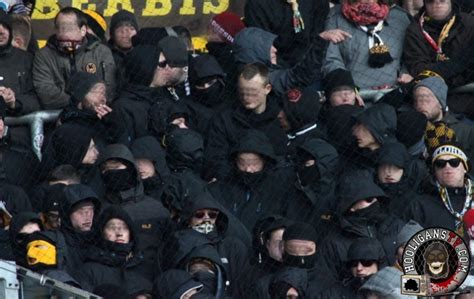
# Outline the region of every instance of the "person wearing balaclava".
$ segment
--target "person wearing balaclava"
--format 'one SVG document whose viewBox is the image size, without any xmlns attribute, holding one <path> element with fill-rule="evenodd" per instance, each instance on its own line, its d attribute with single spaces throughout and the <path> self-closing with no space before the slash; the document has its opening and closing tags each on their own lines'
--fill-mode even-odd
<svg viewBox="0 0 474 299">
<path fill-rule="evenodd" d="M 215 198 L 219 198 L 220 202 L 250 230 L 252 230 L 257 220 L 265 214 L 283 214 L 283 206 L 288 191 L 286 179 L 289 179 L 290 173 L 288 168 L 284 167 L 277 167 L 278 160 L 274 153 L 272 146 L 265 134 L 260 131 L 254 130 L 246 130 L 241 133 L 238 144 L 235 145 L 231 152 L 232 172 L 229 176 L 210 185 L 210 190 L 213 194 Z"/>
<path fill-rule="evenodd" d="M 329 269 L 328 274 L 332 276 L 339 281 L 343 280 L 346 269 L 343 262 L 347 260 L 348 251 L 350 246 L 354 240 L 362 237 L 375 238 L 383 245 L 387 260 L 387 264 L 393 264 L 395 259 L 393 253 L 396 249 L 395 246 L 396 236 L 403 226 L 404 222 L 381 208 L 381 202 L 385 201 L 386 195 L 381 188 L 377 186 L 373 180 L 373 176 L 368 170 L 358 170 L 345 173 L 340 180 L 338 190 L 338 207 L 336 212 L 337 218 L 334 229 L 331 233 L 324 241 L 320 249 L 323 264 Z"/>
<path fill-rule="evenodd" d="M 10 250 L 10 255 L 9 257 L 6 250 L 2 250 L 2 259 L 11 260 L 15 260 L 16 263 L 21 266 L 25 266 L 27 264 L 25 259 L 26 253 L 26 247 L 24 243 L 29 235 L 36 231 L 43 231 L 43 225 L 41 220 L 38 215 L 32 212 L 21 212 L 12 218 L 9 229 L 7 232 L 8 239 L 11 245 Z"/>
<path fill-rule="evenodd" d="M 153 265 L 147 264 L 143 254 L 139 249 L 139 239 L 136 224 L 124 210 L 119 207 L 112 206 L 104 210 L 100 217 L 97 229 L 96 244 L 89 249 L 85 256 L 85 261 L 80 270 L 78 279 L 83 289 L 91 291 L 98 286 L 108 283 L 123 286 L 126 292 L 129 296 L 143 294 L 150 294 L 152 289 L 153 273 Z"/>
<path fill-rule="evenodd" d="M 162 241 L 169 228 L 170 216 L 168 210 L 166 210 L 158 199 L 145 195 L 143 184 L 136 167 L 135 161 L 131 152 L 124 144 L 113 144 L 107 146 L 100 158 L 100 171 L 106 187 L 106 194 L 103 202 L 106 207 L 111 205 L 120 207 L 129 214 L 133 221 L 139 224 L 138 235 L 140 239 L 139 249 L 143 251 L 147 262 L 155 266 L 156 271 L 159 271 L 158 263 L 157 259 L 161 251 Z"/>
<path fill-rule="evenodd" d="M 336 184 L 336 180 L 339 164 L 339 157 L 335 148 L 324 140 L 313 138 L 309 138 L 302 144 L 296 148 L 295 162 L 296 170 L 296 178 L 291 186 L 288 199 L 285 202 L 284 214 L 288 219 L 302 221 L 313 224 L 318 229 L 318 233 L 323 236 L 328 229 L 329 219 L 334 216 L 337 202 L 335 192 Z"/>
</svg>

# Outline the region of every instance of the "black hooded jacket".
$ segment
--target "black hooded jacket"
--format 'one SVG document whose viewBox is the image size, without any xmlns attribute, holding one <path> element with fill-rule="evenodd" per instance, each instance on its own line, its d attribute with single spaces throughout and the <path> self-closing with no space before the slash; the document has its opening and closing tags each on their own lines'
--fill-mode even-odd
<svg viewBox="0 0 474 299">
<path fill-rule="evenodd" d="M 194 278 L 187 272 L 183 270 L 172 269 L 163 273 L 159 278 L 154 285 L 154 294 L 157 298 L 162 299 L 181 299 L 183 294 L 193 289 L 199 290 L 204 286 L 199 281 Z"/>
<path fill-rule="evenodd" d="M 285 202 L 285 215 L 288 219 L 302 221 L 311 223 L 316 227 L 320 227 L 320 232 L 324 234 L 324 227 L 330 217 L 335 214 L 337 202 L 335 192 L 339 161 L 338 154 L 335 148 L 325 141 L 321 139 L 307 139 L 302 145 L 297 148 L 297 160 L 296 164 L 298 176 L 289 193 L 289 197 Z M 308 167 L 304 167 L 305 159 L 315 159 L 315 165 Z"/>
<path fill-rule="evenodd" d="M 296 289 L 300 298 L 314 298 L 310 296 L 315 294 L 308 294 L 308 284 L 309 282 L 308 271 L 305 269 L 293 267 L 285 267 L 270 275 L 269 275 L 262 279 L 259 279 L 254 289 L 249 289 L 250 298 L 259 299 L 284 298 L 283 294 L 285 297 L 290 287 Z"/>
<path fill-rule="evenodd" d="M 252 129 L 261 131 L 265 134 L 272 144 L 277 155 L 284 155 L 286 152 L 286 136 L 277 118 L 280 111 L 276 98 L 269 96 L 267 100 L 266 110 L 262 114 L 257 114 L 252 111 L 246 109 L 240 104 L 234 108 L 229 108 L 216 115 L 211 122 L 207 139 L 208 141 L 206 149 L 206 167 L 210 173 L 208 174 L 210 178 L 215 177 L 220 180 L 230 174 L 232 168 L 229 161 L 231 151 L 239 141 L 239 136 L 246 130 Z"/>
<path fill-rule="evenodd" d="M 234 162 L 239 152 L 256 153 L 265 161 L 265 165 L 261 171 L 252 174 L 241 171 L 235 165 L 230 176 L 224 179 L 210 185 L 210 191 L 219 201 L 251 231 L 258 219 L 268 214 L 273 214 L 282 215 L 288 190 L 287 183 L 291 176 L 289 169 L 282 163 L 278 163 L 268 139 L 262 132 L 254 130 L 247 130 L 241 135 L 239 143 L 233 148 L 231 157 Z"/>
<path fill-rule="evenodd" d="M 142 181 L 140 180 L 135 166 L 135 162 L 131 152 L 127 147 L 121 144 L 114 144 L 108 146 L 101 157 L 101 164 L 108 160 L 117 160 L 123 163 L 127 166 L 128 176 L 133 187 L 129 189 L 120 191 L 110 186 L 106 186 L 107 190 L 105 198 L 105 206 L 111 205 L 120 206 L 132 219 L 138 227 L 138 236 L 140 239 L 139 249 L 144 251 L 146 259 L 152 263 L 157 263 L 155 259 L 160 250 L 165 233 L 169 230 L 170 220 L 169 212 L 163 206 L 159 200 L 145 195 Z M 107 175 L 106 171 L 103 175 Z"/>
<path fill-rule="evenodd" d="M 12 218 L 8 232 L 9 234 L 9 239 L 11 246 L 10 250 L 10 254 L 14 253 L 14 259 L 18 265 L 22 266 L 26 266 L 26 246 L 25 242 L 28 235 L 24 233 L 20 233 L 20 231 L 26 224 L 30 223 L 37 223 L 41 230 L 42 224 L 41 220 L 38 215 L 32 212 L 21 212 Z M 6 252 L 2 252 L 2 256 L 5 255 L 6 257 Z M 9 259 L 8 257 L 3 259 Z"/>
<path fill-rule="evenodd" d="M 147 264 L 143 253 L 139 251 L 139 240 L 137 230 L 135 224 L 128 214 L 120 208 L 116 207 L 108 207 L 102 214 L 99 221 L 96 239 L 96 246 L 90 247 L 85 256 L 85 262 L 80 271 L 80 282 L 82 287 L 86 290 L 91 291 L 97 286 L 108 283 L 123 286 L 129 295 L 145 292 L 150 293 L 153 276 L 153 265 Z M 115 218 L 124 221 L 127 225 L 130 231 L 130 242 L 127 244 L 121 244 L 105 240 L 103 236 L 104 229 L 108 221 Z"/>
<path fill-rule="evenodd" d="M 375 238 L 382 243 L 387 259 L 387 263 L 391 265 L 395 262 L 396 241 L 396 237 L 403 226 L 404 222 L 390 214 L 385 213 L 380 207 L 380 201 L 383 201 L 386 196 L 384 192 L 373 182 L 373 176 L 367 171 L 355 171 L 345 175 L 341 180 L 339 187 L 338 227 L 330 233 L 322 243 L 320 251 L 325 265 L 336 280 L 341 280 L 346 276 L 345 271 L 344 263 L 347 259 L 347 255 L 349 247 L 354 240 L 362 237 Z M 376 198 L 379 200 L 366 208 L 354 212 L 350 212 L 350 208 L 358 201 L 362 199 L 369 199 Z"/>
</svg>

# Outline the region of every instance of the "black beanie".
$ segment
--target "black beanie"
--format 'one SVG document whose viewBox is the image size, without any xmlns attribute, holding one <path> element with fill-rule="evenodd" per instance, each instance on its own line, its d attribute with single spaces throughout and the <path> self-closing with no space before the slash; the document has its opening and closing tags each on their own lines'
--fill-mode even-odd
<svg viewBox="0 0 474 299">
<path fill-rule="evenodd" d="M 127 54 L 123 62 L 126 76 L 128 83 L 133 84 L 145 86 L 149 86 L 153 79 L 154 73 L 157 67 L 159 60 L 160 52 L 157 46 L 147 45 L 140 45 L 133 48 L 133 50 Z"/>
<path fill-rule="evenodd" d="M 63 124 L 53 132 L 53 136 L 51 138 L 51 142 L 55 155 L 56 165 L 69 164 L 77 168 L 82 164 L 82 161 L 88 150 L 93 135 L 91 131 L 85 127 L 74 124 Z"/>
<path fill-rule="evenodd" d="M 376 261 L 381 262 L 385 259 L 386 255 L 383 248 L 381 244 L 377 239 L 371 238 L 361 238 L 356 240 L 351 244 L 347 253 L 347 261 L 355 261 L 372 260 Z"/>
<path fill-rule="evenodd" d="M 167 62 L 170 67 L 184 67 L 188 66 L 188 55 L 187 48 L 185 44 L 182 40 L 177 37 L 171 36 L 167 36 L 161 40 L 158 44 L 162 51 L 165 57 Z"/>
<path fill-rule="evenodd" d="M 284 103 L 284 111 L 290 124 L 292 130 L 297 130 L 301 128 L 306 125 L 317 122 L 321 108 L 320 99 L 319 93 L 316 92 L 309 89 L 302 91 L 298 89 L 291 89 L 287 94 L 287 99 Z"/>
<path fill-rule="evenodd" d="M 317 243 L 317 234 L 313 226 L 303 222 L 296 222 L 287 227 L 283 235 L 283 239 L 284 241 L 295 240 L 304 240 L 311 241 L 315 243 Z"/>
<path fill-rule="evenodd" d="M 397 119 L 397 126 L 396 135 L 397 139 L 401 142 L 408 148 L 409 148 L 418 142 L 422 140 L 426 130 L 428 121 L 424 114 L 413 109 L 412 109 L 399 113 Z"/>
<path fill-rule="evenodd" d="M 323 85 L 325 88 L 325 96 L 328 101 L 332 93 L 337 87 L 347 86 L 355 90 L 357 87 L 350 72 L 346 70 L 342 69 L 337 69 L 332 71 L 326 75 L 323 81 Z"/>
<path fill-rule="evenodd" d="M 86 72 L 81 71 L 75 73 L 69 78 L 67 87 L 66 91 L 70 96 L 70 105 L 75 106 L 83 101 L 87 93 L 93 88 L 95 84 L 103 82 L 97 75 Z"/>
<path fill-rule="evenodd" d="M 126 10 L 120 10 L 112 16 L 110 26 L 110 35 L 113 40 L 114 36 L 114 33 L 115 29 L 119 27 L 120 25 L 124 23 L 128 23 L 134 27 L 136 31 L 140 30 L 138 25 L 137 20 L 134 14 Z"/>
</svg>

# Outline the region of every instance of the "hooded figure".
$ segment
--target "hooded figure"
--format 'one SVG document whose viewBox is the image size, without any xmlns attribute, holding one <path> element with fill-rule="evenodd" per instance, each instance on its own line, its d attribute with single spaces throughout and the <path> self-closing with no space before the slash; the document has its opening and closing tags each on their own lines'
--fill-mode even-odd
<svg viewBox="0 0 474 299">
<path fill-rule="evenodd" d="M 276 58 L 272 60 L 271 51 L 277 35 L 256 27 L 250 27 L 242 30 L 236 35 L 234 43 L 234 56 L 237 63 L 241 65 L 258 62 L 263 64 L 270 68 L 270 82 L 273 88 L 274 92 L 281 96 L 288 90 L 295 88 L 305 88 L 316 80 L 321 79 L 321 66 L 325 41 L 318 36 L 314 38 L 307 52 L 300 61 L 290 68 L 284 68 L 277 64 Z"/>
<path fill-rule="evenodd" d="M 327 220 L 336 212 L 336 199 L 335 194 L 336 180 L 339 163 L 338 153 L 335 148 L 325 141 L 321 139 L 307 139 L 303 144 L 297 147 L 296 154 L 296 168 L 297 176 L 292 189 L 289 193 L 290 197 L 285 202 L 286 205 L 284 209 L 286 217 L 292 220 L 297 220 L 311 223 L 320 228 L 320 233 L 324 235 L 325 220 Z"/>
<path fill-rule="evenodd" d="M 30 233 L 20 232 L 26 224 L 37 224 L 39 230 L 43 230 L 43 225 L 38 215 L 32 212 L 22 212 L 13 217 L 8 231 L 10 244 L 11 244 L 10 253 L 14 255 L 14 259 L 18 265 L 26 267 L 27 263 L 25 259 L 26 255 L 26 245 L 25 243 Z M 3 259 L 8 259 L 5 252 L 2 252 Z"/>
<path fill-rule="evenodd" d="M 110 23 L 109 33 L 110 31 L 110 38 L 108 42 L 109 47 L 112 52 L 114 60 L 118 68 L 120 68 L 127 53 L 128 53 L 133 49 L 132 44 L 132 39 L 134 35 L 138 32 L 139 28 L 137 20 L 135 16 L 132 12 L 123 9 L 113 14 Z M 116 30 L 122 27 L 130 27 L 125 30 L 126 31 L 128 42 L 121 41 L 117 43 Z M 124 36 L 120 38 L 125 39 Z M 134 30 L 135 34 L 132 34 Z"/>
<path fill-rule="evenodd" d="M 226 91 L 226 75 L 217 61 L 213 56 L 207 54 L 203 54 L 196 57 L 191 60 L 191 78 L 192 80 L 194 100 L 211 109 L 214 110 L 223 104 L 227 98 Z"/>
<path fill-rule="evenodd" d="M 374 183 L 372 175 L 367 171 L 360 170 L 347 173 L 343 176 L 339 184 L 339 203 L 337 214 L 339 225 L 325 240 L 320 251 L 324 262 L 335 278 L 341 280 L 346 276 L 345 271 L 344 262 L 347 258 L 349 248 L 353 241 L 361 237 L 374 238 L 380 241 L 386 254 L 387 264 L 393 264 L 395 260 L 394 254 L 395 250 L 396 237 L 398 233 L 402 228 L 404 224 L 401 220 L 387 213 L 381 209 L 381 203 L 386 198 L 386 194 Z"/>
<path fill-rule="evenodd" d="M 80 184 L 74 184 L 64 187 L 64 196 L 61 202 L 59 214 L 60 215 L 61 223 L 60 231 L 64 237 L 67 248 L 67 272 L 74 276 L 76 272 L 83 263 L 88 247 L 94 244 L 94 238 L 97 222 L 98 214 L 100 213 L 101 205 L 97 195 L 88 186 Z M 87 203 L 92 204 L 93 208 L 92 222 L 89 230 L 82 231 L 72 225 L 71 216 L 78 208 Z"/>
<path fill-rule="evenodd" d="M 185 295 L 195 293 L 202 293 L 203 284 L 196 279 L 192 277 L 189 273 L 183 270 L 172 269 L 165 272 L 159 277 L 158 281 L 154 285 L 154 294 L 156 298 L 163 299 L 181 299 Z"/>
<path fill-rule="evenodd" d="M 285 180 L 289 175 L 287 167 L 279 166 L 272 147 L 268 139 L 262 132 L 255 130 L 248 130 L 242 133 L 239 143 L 232 150 L 231 157 L 234 163 L 232 173 L 230 176 L 211 185 L 210 190 L 214 197 L 219 199 L 223 205 L 245 225 L 251 231 L 257 220 L 266 214 L 282 214 L 285 197 L 288 191 Z M 245 158 L 245 156 L 250 156 L 250 158 Z M 257 166 L 252 164 L 256 162 Z"/>
<path fill-rule="evenodd" d="M 89 249 L 85 256 L 85 262 L 81 267 L 79 280 L 82 287 L 86 290 L 91 291 L 97 286 L 108 283 L 123 286 L 129 296 L 139 294 L 151 293 L 153 277 L 153 265 L 147 264 L 144 255 L 139 249 L 139 240 L 136 225 L 127 213 L 119 207 L 112 207 L 108 208 L 101 214 L 97 229 L 96 244 Z"/>
<path fill-rule="evenodd" d="M 157 199 L 145 195 L 143 184 L 138 174 L 132 154 L 126 146 L 121 144 L 114 144 L 108 146 L 104 151 L 101 157 L 100 167 L 106 188 L 105 204 L 119 206 L 126 212 L 127 212 L 138 227 L 138 235 L 140 239 L 139 249 L 144 252 L 147 263 L 157 265 L 156 257 L 157 257 L 163 236 L 169 228 L 169 213 Z"/>
</svg>

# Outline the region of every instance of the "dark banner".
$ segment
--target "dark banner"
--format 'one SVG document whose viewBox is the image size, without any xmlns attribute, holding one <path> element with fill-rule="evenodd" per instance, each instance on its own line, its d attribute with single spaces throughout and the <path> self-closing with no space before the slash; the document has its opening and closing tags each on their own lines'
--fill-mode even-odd
<svg viewBox="0 0 474 299">
<path fill-rule="evenodd" d="M 141 27 L 156 27 L 178 25 L 186 26 L 194 36 L 200 36 L 204 34 L 211 17 L 225 11 L 233 11 L 242 16 L 245 0 L 144 0 L 40 0 L 36 2 L 36 7 L 32 17 L 35 34 L 38 40 L 45 40 L 53 31 L 53 20 L 61 7 L 72 6 L 81 9 L 87 9 L 97 11 L 105 17 L 108 23 L 110 23 L 110 17 L 120 9 L 125 9 L 133 12 L 136 16 Z"/>
</svg>

